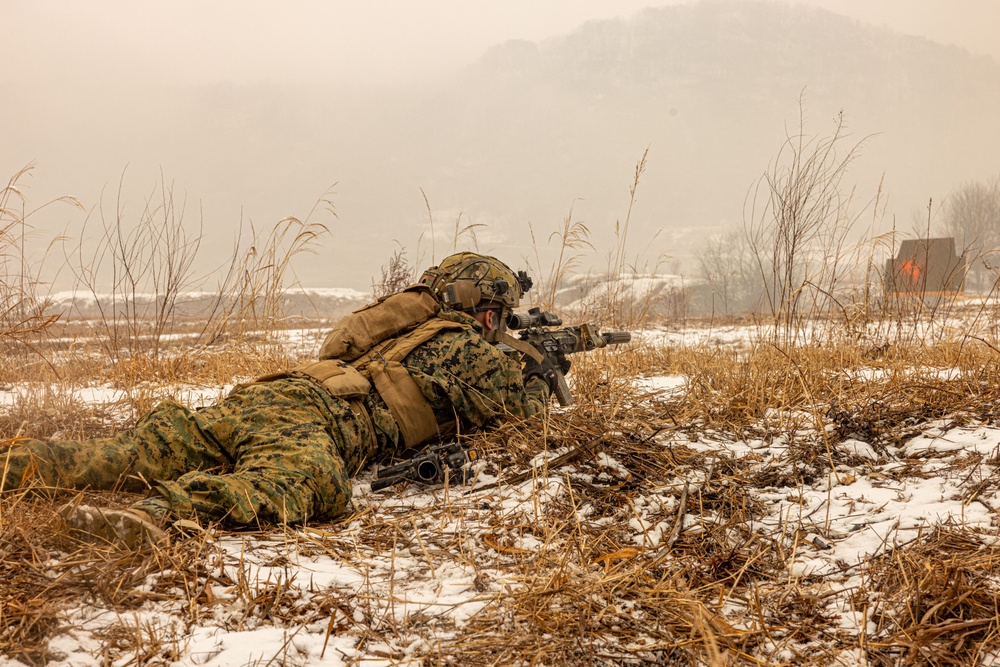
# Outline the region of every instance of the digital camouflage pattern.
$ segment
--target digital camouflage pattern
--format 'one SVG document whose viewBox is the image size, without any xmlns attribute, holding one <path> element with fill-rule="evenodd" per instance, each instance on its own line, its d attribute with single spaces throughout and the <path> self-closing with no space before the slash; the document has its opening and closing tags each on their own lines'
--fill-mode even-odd
<svg viewBox="0 0 1000 667">
<path fill-rule="evenodd" d="M 543 381 L 533 379 L 525 385 L 519 363 L 485 340 L 479 333 L 481 325 L 469 316 L 452 311 L 442 313 L 440 317 L 473 324 L 477 332 L 459 331 L 444 331 L 410 353 L 403 362 L 434 409 L 440 423 L 458 419 L 460 429 L 481 428 L 501 414 L 528 417 L 543 411 L 548 402 L 548 390 Z"/>
<path fill-rule="evenodd" d="M 214 406 L 193 410 L 173 401 L 163 402 L 132 428 L 107 438 L 78 441 L 24 440 L 0 451 L 0 470 L 9 467 L 4 489 L 36 481 L 50 486 L 141 491 L 151 484 L 155 497 L 136 506 L 161 515 L 165 499 L 172 515 L 246 525 L 261 522 L 300 522 L 312 518 L 331 518 L 345 512 L 351 496 L 351 478 L 368 462 L 393 452 L 401 443 L 398 428 L 382 400 L 374 392 L 363 400 L 369 416 L 356 414 L 348 401 L 332 397 L 310 380 L 288 378 L 241 387 Z M 444 331 L 410 353 L 403 362 L 432 406 L 440 424 L 457 421 L 459 431 L 482 427 L 505 414 L 525 418 L 543 410 L 548 401 L 547 387 L 536 378 L 523 385 L 519 364 L 482 338 L 477 321 L 474 330 Z M 474 319 L 452 312 L 448 316 L 472 324 Z"/>
<path fill-rule="evenodd" d="M 312 516 L 335 515 L 344 510 L 350 497 L 350 478 L 373 452 L 375 441 L 366 421 L 355 417 L 348 402 L 331 397 L 309 380 L 285 379 L 240 388 L 217 404 L 196 411 L 171 401 L 161 403 L 132 428 L 107 438 L 79 441 L 25 441 L 11 448 L 11 471 L 35 467 L 38 481 L 49 486 L 144 491 L 146 479 L 158 494 L 168 499 L 173 513 L 182 519 L 194 514 L 209 520 L 223 520 L 236 524 L 250 524 L 259 521 L 302 521 Z"/>
</svg>

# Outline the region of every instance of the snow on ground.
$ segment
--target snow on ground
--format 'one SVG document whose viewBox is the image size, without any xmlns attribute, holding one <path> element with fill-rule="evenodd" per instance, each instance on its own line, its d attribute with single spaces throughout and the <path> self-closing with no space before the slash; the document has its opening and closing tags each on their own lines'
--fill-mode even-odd
<svg viewBox="0 0 1000 667">
<path fill-rule="evenodd" d="M 535 524 L 550 503 L 565 502 L 569 477 L 591 482 L 601 475 L 627 477 L 628 471 L 611 451 L 598 455 L 593 473 L 573 464 L 551 470 L 542 465 L 561 451 L 538 457 L 534 478 L 513 486 L 499 484 L 481 465 L 474 488 L 408 488 L 401 492 L 370 492 L 370 470 L 356 481 L 355 519 L 332 530 L 306 526 L 253 534 L 228 533 L 217 536 L 218 574 L 206 585 L 208 604 L 195 613 L 187 595 L 154 596 L 126 614 L 85 601 L 61 614 L 62 633 L 51 643 L 52 665 L 102 665 L 106 634 L 122 630 L 160 642 L 173 665 L 286 664 L 290 665 L 417 664 L 434 653 L 433 639 L 452 636 L 522 584 L 523 577 L 511 576 L 511 562 L 552 549 L 529 531 L 504 532 L 506 526 Z M 898 448 L 878 448 L 854 437 L 837 443 L 805 428 L 765 440 L 735 440 L 710 432 L 660 435 L 657 441 L 664 449 L 692 451 L 752 475 L 795 469 L 791 452 L 806 443 L 826 449 L 838 463 L 831 473 L 801 484 L 753 487 L 752 496 L 766 509 L 747 526 L 751 533 L 797 536 L 789 577 L 823 581 L 830 594 L 826 608 L 847 632 L 860 632 L 865 621 L 853 609 L 847 595 L 861 584 L 863 564 L 940 526 L 961 527 L 994 535 L 1000 503 L 993 495 L 978 495 L 979 485 L 1000 471 L 1000 427 L 986 424 L 960 426 L 944 421 L 925 424 Z M 681 468 L 664 485 L 632 498 L 632 515 L 621 522 L 639 558 L 652 558 L 662 551 L 675 524 L 680 489 L 688 485 L 692 494 L 712 486 L 710 475 Z M 758 331 L 748 327 L 641 332 L 636 338 L 652 344 L 742 346 Z M 684 395 L 687 377 L 659 375 L 634 380 L 645 397 L 661 399 Z M 128 403 L 126 393 L 106 385 L 72 389 L 71 400 L 112 408 Z M 282 331 L 281 340 L 294 355 L 313 356 L 322 341 L 323 331 L 311 328 Z M 192 406 L 212 403 L 232 388 L 183 386 L 158 389 Z M 41 388 L 21 383 L 0 391 L 0 409 L 28 400 Z M 697 515 L 689 508 L 682 521 L 686 535 L 708 530 L 705 514 Z M 575 521 L 595 524 L 608 521 L 586 504 L 577 507 Z M 734 627 L 739 627 L 745 610 L 735 598 L 724 605 Z M 259 611 L 267 599 L 295 622 L 287 623 Z M 885 379 L 882 369 L 864 369 L 854 375 L 861 382 Z M 953 380 L 954 369 L 913 369 L 917 373 Z M 148 586 L 158 590 L 176 573 L 162 572 Z M 843 665 L 864 665 L 849 650 L 840 657 Z M 0 666 L 21 664 L 1 656 Z"/>
<path fill-rule="evenodd" d="M 80 387 L 68 390 L 62 387 L 42 387 L 28 383 L 18 383 L 0 388 L 0 409 L 6 406 L 12 406 L 28 400 L 33 396 L 45 391 L 57 391 L 66 396 L 70 401 L 83 404 L 90 404 L 107 408 L 126 403 L 130 397 L 127 391 L 107 385 L 99 385 Z M 233 389 L 234 385 L 227 385 L 219 387 L 210 387 L 191 385 L 178 385 L 167 388 L 162 388 L 156 393 L 171 397 L 191 407 L 198 407 L 214 403 Z"/>
<path fill-rule="evenodd" d="M 687 384 L 687 378 L 680 376 L 651 376 L 637 379 L 634 384 L 639 389 L 650 394 L 668 396 L 682 394 Z"/>
<path fill-rule="evenodd" d="M 666 346 L 693 347 L 708 345 L 724 347 L 743 347 L 759 336 L 760 329 L 754 326 L 746 325 L 733 325 L 729 326 L 709 327 L 654 328 L 638 332 L 635 336 L 635 340 L 640 341 L 653 347 Z"/>
<path fill-rule="evenodd" d="M 976 297 L 933 312 L 921 310 L 919 316 L 903 316 L 898 320 L 874 318 L 861 322 L 850 323 L 813 319 L 800 322 L 791 335 L 799 342 L 839 339 L 849 334 L 850 342 L 877 348 L 910 341 L 938 341 L 955 339 L 973 333 L 989 344 L 994 346 L 1000 343 L 1000 332 L 995 325 L 997 317 L 997 300 Z M 765 316 L 760 321 L 738 324 L 721 324 L 702 320 L 687 326 L 681 325 L 653 327 L 637 333 L 635 338 L 653 346 L 669 345 L 680 346 L 712 346 L 738 349 L 777 338 L 781 340 L 788 334 L 768 323 Z"/>
<path fill-rule="evenodd" d="M 571 465 L 556 470 L 540 467 L 555 453 L 538 457 L 536 478 L 509 487 L 481 469 L 474 488 L 408 488 L 401 492 L 370 492 L 370 471 L 357 480 L 354 519 L 332 531 L 300 526 L 258 534 L 228 533 L 217 538 L 218 572 L 208 584 L 207 605 L 195 613 L 184 594 L 158 601 L 156 596 L 125 614 L 84 601 L 62 615 L 63 632 L 51 645 L 54 665 L 102 665 L 101 635 L 125 627 L 138 636 L 156 637 L 172 665 L 222 666 L 248 664 L 347 665 L 363 659 L 365 665 L 417 664 L 435 653 L 432 638 L 444 638 L 461 629 L 503 594 L 518 589 L 521 578 L 511 576 L 511 561 L 550 549 L 529 531 L 497 533 L 509 525 L 531 525 L 550 503 L 567 497 L 567 475 L 596 477 Z M 731 440 L 710 433 L 662 436 L 662 447 L 690 451 L 733 463 L 744 475 L 789 469 L 788 455 L 797 439 L 810 440 L 838 455 L 834 471 L 807 484 L 756 487 L 752 496 L 767 508 L 749 527 L 751 532 L 772 535 L 796 532 L 795 555 L 788 577 L 822 579 L 830 594 L 827 609 L 846 631 L 859 632 L 864 621 L 848 602 L 848 593 L 861 585 L 862 563 L 943 525 L 992 533 L 1000 507 L 998 499 L 976 495 L 977 485 L 997 472 L 1000 426 L 933 422 L 898 447 L 879 450 L 856 438 L 830 443 L 807 429 L 766 440 Z M 652 558 L 664 547 L 678 509 L 678 489 L 688 484 L 693 494 L 712 485 L 711 475 L 679 469 L 668 484 L 637 497 L 627 527 L 638 558 Z M 684 377 L 656 376 L 636 381 L 645 392 L 683 392 Z M 123 398 L 117 391 L 96 387 L 76 391 L 78 400 L 113 403 Z M 595 465 L 599 475 L 628 475 L 612 452 L 599 455 Z M 682 523 L 688 535 L 706 530 L 706 516 L 689 512 Z M 736 628 L 745 610 L 735 598 L 725 605 Z M 191 388 L 187 398 L 195 404 L 217 397 L 207 390 Z M 581 522 L 595 521 L 592 507 L 580 505 L 575 518 Z M 854 651 L 841 654 L 843 665 L 862 665 Z M 177 574 L 164 571 L 148 582 L 151 588 Z M 259 613 L 261 604 L 274 604 L 273 615 Z M 6 405 L 22 387 L 0 395 Z M 299 619 L 289 625 L 276 619 L 283 614 Z M 20 664 L 0 657 L 0 665 Z"/>
<path fill-rule="evenodd" d="M 422 637 L 401 635 L 397 629 L 417 620 L 447 633 L 465 625 L 499 592 L 518 584 L 492 565 L 512 551 L 537 547 L 528 540 L 498 551 L 491 549 L 490 522 L 499 513 L 516 515 L 549 492 L 536 493 L 530 480 L 516 487 L 495 489 L 489 493 L 467 493 L 465 489 L 416 489 L 399 497 L 371 493 L 364 481 L 357 486 L 356 509 L 403 517 L 399 531 L 388 548 L 372 549 L 360 539 L 369 526 L 363 517 L 332 532 L 309 527 L 249 537 L 231 534 L 216 540 L 221 562 L 216 578 L 232 585 L 209 584 L 216 613 L 203 616 L 196 625 L 185 623 L 187 601 L 148 604 L 123 616 L 94 605 L 83 604 L 65 614 L 65 634 L 50 646 L 60 657 L 48 664 L 79 667 L 104 664 L 94 650 L 100 643 L 98 636 L 122 625 L 170 646 L 176 664 L 219 667 L 250 664 L 345 665 L 363 657 L 365 664 L 388 665 L 422 658 L 432 649 Z M 337 605 L 331 617 L 327 611 L 293 628 L 260 621 L 248 600 L 265 598 L 271 590 L 283 590 L 283 605 L 300 610 L 351 597 L 350 605 Z M 386 627 L 386 635 L 359 645 L 359 636 L 341 631 L 375 618 L 375 627 Z M 483 475 L 478 482 L 481 487 L 496 480 Z M 168 571 L 158 575 L 168 579 L 177 574 Z M 550 492 L 561 493 L 557 483 Z M 245 587 L 250 596 L 238 595 Z"/>
</svg>

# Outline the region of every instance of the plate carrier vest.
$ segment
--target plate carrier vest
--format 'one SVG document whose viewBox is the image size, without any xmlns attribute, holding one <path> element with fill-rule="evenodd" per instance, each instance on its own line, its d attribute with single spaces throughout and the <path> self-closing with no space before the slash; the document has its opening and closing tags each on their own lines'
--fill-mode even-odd
<svg viewBox="0 0 1000 667">
<path fill-rule="evenodd" d="M 470 325 L 437 317 L 441 305 L 427 286 L 416 284 L 343 317 L 326 337 L 320 351 L 319 360 L 298 365 L 285 372 L 260 377 L 257 381 L 268 381 L 286 377 L 308 378 L 318 383 L 331 395 L 351 402 L 354 411 L 370 421 L 370 417 L 360 402 L 374 388 L 385 403 L 397 423 L 406 447 L 411 448 L 454 427 L 454 423 L 439 425 L 429 402 L 401 362 L 410 352 L 442 331 L 470 329 Z"/>
</svg>

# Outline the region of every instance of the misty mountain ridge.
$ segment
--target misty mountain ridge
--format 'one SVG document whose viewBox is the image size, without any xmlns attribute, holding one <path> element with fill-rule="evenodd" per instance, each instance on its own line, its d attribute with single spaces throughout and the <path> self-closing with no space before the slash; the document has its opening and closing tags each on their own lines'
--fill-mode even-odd
<svg viewBox="0 0 1000 667">
<path fill-rule="evenodd" d="M 183 291 L 168 295 L 151 293 L 97 293 L 86 290 L 69 290 L 51 293 L 44 298 L 46 311 L 58 315 L 61 323 L 77 323 L 81 321 L 101 322 L 115 317 L 145 321 L 154 320 L 167 311 L 173 314 L 170 319 L 180 322 L 196 322 L 218 315 L 228 296 L 213 290 Z M 556 307 L 561 315 L 580 317 L 600 310 L 611 294 L 622 303 L 631 303 L 637 308 L 651 304 L 654 310 L 665 302 L 679 301 L 685 299 L 685 290 L 700 286 L 702 281 L 691 281 L 672 274 L 638 274 L 624 273 L 612 281 L 606 275 L 580 274 L 569 276 L 558 284 L 554 295 Z M 304 323 L 331 325 L 344 316 L 376 301 L 374 294 L 349 288 L 313 288 L 291 287 L 282 293 L 279 305 L 285 324 L 293 327 Z M 518 312 L 522 312 L 550 296 L 545 286 L 539 285 L 526 295 Z"/>
<path fill-rule="evenodd" d="M 1000 66 L 990 57 L 974 57 L 958 47 L 940 45 L 920 37 L 902 35 L 822 9 L 773 3 L 729 0 L 646 9 L 629 18 L 590 22 L 568 35 L 537 42 L 511 41 L 488 50 L 478 65 L 478 72 L 492 78 L 533 79 L 552 85 L 603 94 L 613 91 L 650 92 L 690 87 L 732 86 L 725 93 L 747 98 L 770 99 L 778 89 L 794 95 L 806 84 L 819 96 L 846 85 L 866 90 L 883 90 L 887 97 L 925 93 L 930 85 L 941 94 L 977 91 L 984 81 L 1000 82 Z M 1000 93 L 1000 86 L 994 85 L 993 94 Z"/>
<path fill-rule="evenodd" d="M 47 297 L 47 310 L 60 316 L 62 323 L 83 320 L 102 320 L 131 313 L 141 320 L 152 319 L 168 308 L 178 320 L 200 320 L 217 313 L 228 296 L 212 290 L 184 291 L 172 294 L 169 306 L 165 306 L 165 295 L 154 293 L 96 293 L 85 290 L 70 290 L 53 293 Z M 330 322 L 366 305 L 374 300 L 371 294 L 348 288 L 312 288 L 290 287 L 283 292 L 280 303 L 281 311 L 290 323 L 323 321 Z"/>
<path fill-rule="evenodd" d="M 908 227 L 910 213 L 932 198 L 939 202 L 962 181 L 990 176 L 996 171 L 1000 139 L 994 119 L 1000 110 L 1000 66 L 993 59 L 869 25 L 819 9 L 766 2 L 705 2 L 644 10 L 629 18 L 590 22 L 570 34 L 535 43 L 509 42 L 490 50 L 466 75 L 463 100 L 449 132 L 471 137 L 476 125 L 490 126 L 497 141 L 480 143 L 478 167 L 462 184 L 470 190 L 478 178 L 502 184 L 510 177 L 509 190 L 525 191 L 517 172 L 499 173 L 488 164 L 532 163 L 534 174 L 545 174 L 549 195 L 559 191 L 551 186 L 566 184 L 564 204 L 574 183 L 581 198 L 617 204 L 609 208 L 576 209 L 592 226 L 622 218 L 627 202 L 623 192 L 643 147 L 651 147 L 648 169 L 641 183 L 633 228 L 646 241 L 659 230 L 670 255 L 683 258 L 682 272 L 696 271 L 691 256 L 706 233 L 741 224 L 745 193 L 765 171 L 787 136 L 798 132 L 800 97 L 806 135 L 828 135 L 843 110 L 850 144 L 868 137 L 844 185 L 858 184 L 858 207 L 874 197 L 884 177 L 882 200 L 888 199 L 882 229 Z M 494 199 L 483 207 L 501 205 Z"/>
<path fill-rule="evenodd" d="M 429 86 L 311 86 L 275 83 L 180 86 L 144 97 L 138 87 L 117 100 L 107 95 L 74 98 L 74 126 L 47 121 L 41 131 L 11 134 L 10 160 L 22 154 L 39 164 L 41 177 L 91 203 L 103 184 L 117 183 L 126 163 L 139 200 L 148 193 L 136 156 L 148 157 L 185 191 L 211 231 L 205 250 L 224 255 L 241 216 L 260 227 L 288 215 L 303 216 L 330 184 L 338 218 L 327 221 L 332 234 L 318 255 L 297 257 L 297 276 L 304 285 L 367 288 L 398 242 L 421 269 L 451 248 L 456 228 L 473 227 L 457 245 L 499 255 L 518 269 L 549 265 L 557 250 L 549 236 L 570 212 L 588 225 L 596 251 L 581 269 L 598 270 L 614 240 L 615 222 L 625 220 L 637 161 L 650 148 L 631 216 L 629 261 L 641 272 L 669 258 L 668 270 L 696 276 L 695 252 L 708 234 L 741 225 L 745 196 L 776 155 L 788 133 L 798 131 L 801 95 L 807 134 L 828 135 L 842 110 L 853 142 L 870 136 L 844 182 L 858 187 L 857 206 L 863 206 L 881 186 L 884 214 L 865 217 L 885 229 L 908 230 L 912 212 L 938 202 L 963 181 L 988 179 L 1000 170 L 1000 66 L 992 59 L 865 24 L 822 10 L 776 2 L 706 2 L 642 10 L 629 18 L 590 22 L 567 34 L 536 42 L 509 42 L 495 46 L 462 73 Z M 31 128 L 27 110 L 8 104 L 8 127 Z M 63 91 L 51 91 L 40 106 L 54 110 L 63 105 Z"/>
</svg>

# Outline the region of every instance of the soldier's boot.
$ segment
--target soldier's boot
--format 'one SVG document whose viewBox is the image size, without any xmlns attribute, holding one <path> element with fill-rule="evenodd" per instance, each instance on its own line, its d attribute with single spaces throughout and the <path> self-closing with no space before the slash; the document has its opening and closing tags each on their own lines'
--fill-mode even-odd
<svg viewBox="0 0 1000 667">
<path fill-rule="evenodd" d="M 129 510 L 137 512 L 150 517 L 157 526 L 164 528 L 170 525 L 175 518 L 168 500 L 161 496 L 151 496 L 136 502 L 129 506 Z"/>
<path fill-rule="evenodd" d="M 27 486 L 33 484 L 43 486 L 47 481 L 42 479 L 37 461 L 33 461 L 31 454 L 25 447 L 10 445 L 4 451 L 0 452 L 0 492 L 17 492 L 23 484 Z M 2 441 L 5 446 L 13 441 Z M 24 479 L 27 473 L 28 479 Z"/>
<path fill-rule="evenodd" d="M 58 512 L 65 521 L 74 536 L 89 542 L 104 544 L 115 544 L 133 550 L 146 545 L 165 546 L 169 541 L 167 534 L 156 522 L 153 516 L 139 509 L 113 509 L 70 503 L 60 508 Z"/>
<path fill-rule="evenodd" d="M 210 537 L 209 531 L 194 519 L 178 519 L 171 507 L 169 500 L 162 496 L 151 496 L 132 504 L 129 509 L 135 511 L 139 511 L 150 516 L 158 526 L 166 528 L 182 537 Z"/>
</svg>

